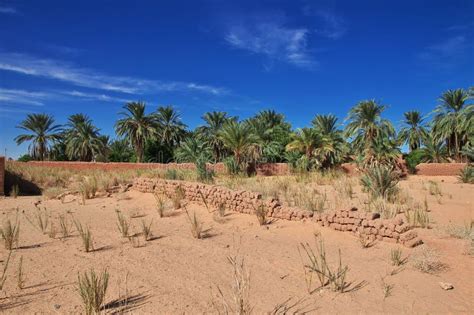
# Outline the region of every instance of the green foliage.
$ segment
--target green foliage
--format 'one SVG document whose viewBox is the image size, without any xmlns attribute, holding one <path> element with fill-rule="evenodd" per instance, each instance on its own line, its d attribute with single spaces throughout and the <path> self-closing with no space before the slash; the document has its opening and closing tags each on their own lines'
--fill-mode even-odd
<svg viewBox="0 0 474 315">
<path fill-rule="evenodd" d="M 109 147 L 109 151 L 108 160 L 111 162 L 132 162 L 134 158 L 134 154 L 133 150 L 126 139 L 121 139 L 123 140 L 118 140 L 112 141 Z"/>
<path fill-rule="evenodd" d="M 394 171 L 392 167 L 389 166 L 379 165 L 368 167 L 362 176 L 360 180 L 364 190 L 369 193 L 372 198 L 382 197 L 387 200 L 392 201 L 395 196 L 399 190 L 397 185 L 399 180 L 398 175 Z"/>
<path fill-rule="evenodd" d="M 416 166 L 421 163 L 424 159 L 425 153 L 423 149 L 414 149 L 408 154 L 404 157 L 409 172 L 413 174 L 416 172 Z"/>
<path fill-rule="evenodd" d="M 235 175 L 239 174 L 242 171 L 240 165 L 237 164 L 236 160 L 232 157 L 226 157 L 223 162 L 228 174 Z"/>
<path fill-rule="evenodd" d="M 25 155 L 20 156 L 17 160 L 21 162 L 28 162 L 34 160 L 34 159 L 31 155 L 27 154 L 23 154 Z"/>
<path fill-rule="evenodd" d="M 458 176 L 459 181 L 460 181 L 464 183 L 474 184 L 474 166 L 472 165 L 466 165 L 460 172 Z"/>
<path fill-rule="evenodd" d="M 104 154 L 108 144 L 108 138 L 104 140 L 99 133 L 99 129 L 93 125 L 92 120 L 87 115 L 81 114 L 74 114 L 69 117 L 67 128 L 64 132 L 64 137 L 66 148 L 66 153 L 69 159 L 74 160 L 87 161 L 91 161 L 99 156 Z"/>
</svg>

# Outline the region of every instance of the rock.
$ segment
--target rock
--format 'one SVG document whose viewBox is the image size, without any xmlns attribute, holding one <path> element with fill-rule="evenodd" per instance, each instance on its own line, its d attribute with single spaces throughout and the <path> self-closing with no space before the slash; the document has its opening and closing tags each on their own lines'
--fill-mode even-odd
<svg viewBox="0 0 474 315">
<path fill-rule="evenodd" d="M 454 287 L 451 283 L 443 282 L 439 282 L 440 287 L 444 290 L 450 290 L 454 289 Z"/>
</svg>

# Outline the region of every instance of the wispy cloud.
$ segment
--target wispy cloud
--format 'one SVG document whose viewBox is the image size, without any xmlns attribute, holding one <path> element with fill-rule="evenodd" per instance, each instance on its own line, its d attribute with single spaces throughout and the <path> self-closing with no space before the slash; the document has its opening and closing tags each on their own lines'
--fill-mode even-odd
<svg viewBox="0 0 474 315">
<path fill-rule="evenodd" d="M 276 20 L 274 21 L 258 22 L 253 24 L 243 23 L 231 26 L 225 36 L 225 40 L 231 45 L 236 48 L 267 56 L 271 60 L 277 60 L 284 61 L 296 66 L 304 68 L 313 68 L 317 63 L 310 54 L 308 50 L 307 40 L 308 32 L 307 28 L 293 28 L 285 26 L 281 21 Z"/>
<path fill-rule="evenodd" d="M 468 48 L 468 43 L 464 35 L 457 35 L 446 40 L 427 47 L 420 53 L 416 56 L 420 59 L 419 60 L 428 65 L 435 67 L 440 70 L 451 70 L 457 65 L 461 63 L 465 60 L 466 51 Z"/>
<path fill-rule="evenodd" d="M 228 93 L 227 89 L 208 85 L 204 85 L 192 82 L 169 82 L 156 80 L 152 80 L 123 76 L 113 76 L 96 71 L 92 69 L 80 68 L 69 63 L 55 60 L 37 58 L 26 54 L 12 53 L 0 53 L 0 70 L 6 70 L 32 76 L 41 77 L 63 81 L 77 86 L 102 90 L 116 92 L 131 94 L 139 94 L 168 91 L 195 92 L 201 92 L 216 95 L 220 95 Z"/>
<path fill-rule="evenodd" d="M 17 14 L 18 12 L 15 8 L 11 7 L 0 7 L 0 13 L 5 14 Z"/>
<path fill-rule="evenodd" d="M 74 90 L 72 91 L 62 91 L 59 93 L 66 95 L 78 98 L 84 100 L 95 100 L 107 102 L 118 102 L 123 103 L 132 101 L 129 99 L 121 98 L 108 95 L 104 94 L 88 93 Z"/>
<path fill-rule="evenodd" d="M 341 15 L 336 13 L 334 9 L 322 6 L 316 6 L 312 4 L 307 4 L 302 7 L 303 15 L 308 16 L 314 18 L 314 22 L 316 25 L 314 32 L 318 35 L 331 39 L 338 39 L 342 37 L 347 31 L 346 21 Z"/>
<path fill-rule="evenodd" d="M 0 100 L 5 104 L 9 103 L 12 104 L 21 104 L 37 106 L 42 106 L 44 105 L 43 101 L 53 96 L 49 93 L 30 91 L 14 89 L 10 89 L 0 88 Z"/>
</svg>

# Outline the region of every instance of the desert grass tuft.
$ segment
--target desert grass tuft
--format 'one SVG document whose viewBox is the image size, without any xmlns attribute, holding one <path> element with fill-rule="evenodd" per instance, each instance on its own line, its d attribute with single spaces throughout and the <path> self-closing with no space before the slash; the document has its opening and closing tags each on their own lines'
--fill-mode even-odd
<svg viewBox="0 0 474 315">
<path fill-rule="evenodd" d="M 226 211 L 225 205 L 222 201 L 221 203 L 219 203 L 217 208 L 217 212 L 220 218 L 225 217 Z"/>
<path fill-rule="evenodd" d="M 218 314 L 233 314 L 248 315 L 252 313 L 253 309 L 250 300 L 250 273 L 245 264 L 245 260 L 237 255 L 227 257 L 227 262 L 231 265 L 232 271 L 232 283 L 230 289 L 231 299 L 227 298 L 221 288 L 217 286 L 218 293 L 220 300 L 217 302 L 213 301 L 213 304 Z"/>
<path fill-rule="evenodd" d="M 156 203 L 156 207 L 159 217 L 162 218 L 165 216 L 166 203 L 164 198 L 160 195 L 155 192 L 154 195 L 153 193 Z"/>
<path fill-rule="evenodd" d="M 196 214 L 196 210 L 195 212 L 194 210 L 192 216 L 186 208 L 185 210 L 188 218 L 189 224 L 190 222 L 192 236 L 197 239 L 202 239 L 203 237 L 203 225 L 201 221 L 199 219 Z"/>
<path fill-rule="evenodd" d="M 368 237 L 362 234 L 359 234 L 358 239 L 359 243 L 363 249 L 369 248 L 373 246 L 374 244 Z"/>
<path fill-rule="evenodd" d="M 14 184 L 16 185 L 13 185 L 10 191 L 10 196 L 14 198 L 15 199 L 19 196 L 20 192 L 20 189 L 18 184 Z"/>
<path fill-rule="evenodd" d="M 438 182 L 429 180 L 429 186 L 428 188 L 430 195 L 437 196 L 442 196 L 441 188 L 439 186 Z"/>
<path fill-rule="evenodd" d="M 382 292 L 385 300 L 385 298 L 387 298 L 392 295 L 393 290 L 394 286 L 395 285 L 386 283 L 384 278 L 381 278 L 381 284 Z"/>
<path fill-rule="evenodd" d="M 55 239 L 57 235 L 57 231 L 56 226 L 53 221 L 50 225 L 50 226 L 49 230 L 47 234 L 51 239 Z"/>
<path fill-rule="evenodd" d="M 260 203 L 255 209 L 255 214 L 259 223 L 261 226 L 264 225 L 268 224 L 267 216 L 267 212 L 264 205 Z"/>
<path fill-rule="evenodd" d="M 425 273 L 434 274 L 443 271 L 447 269 L 447 265 L 441 262 L 438 252 L 431 248 L 425 245 L 421 245 L 423 246 L 418 247 L 416 252 L 411 258 L 412 263 L 414 267 L 420 271 Z"/>
<path fill-rule="evenodd" d="M 2 228 L 0 228 L 0 234 L 2 238 L 4 241 L 5 249 L 10 250 L 10 251 L 16 247 L 18 247 L 19 239 L 20 227 L 20 223 L 17 216 L 15 220 L 15 222 L 13 222 L 9 219 L 6 220 L 3 224 Z"/>
<path fill-rule="evenodd" d="M 117 220 L 117 227 L 122 236 L 122 237 L 127 238 L 129 235 L 129 227 L 130 223 L 129 222 L 119 210 L 116 210 Z"/>
<path fill-rule="evenodd" d="M 4 261 L 1 278 L 0 279 L 0 291 L 4 289 L 3 288 L 7 278 L 7 273 L 10 262 L 12 251 L 9 251 L 8 255 L 5 261 Z"/>
<path fill-rule="evenodd" d="M 105 302 L 106 294 L 108 286 L 109 278 L 109 274 L 107 270 L 102 271 L 99 275 L 94 272 L 96 271 L 92 270 L 90 272 L 86 272 L 82 274 L 78 273 L 77 285 L 77 289 L 83 302 L 84 310 L 87 315 L 98 314 L 100 313 L 102 304 Z"/>
<path fill-rule="evenodd" d="M 83 227 L 81 223 L 80 222 L 76 220 L 74 223 L 79 234 L 81 238 L 82 242 L 85 252 L 89 252 L 94 251 L 92 234 L 88 226 Z"/>
<path fill-rule="evenodd" d="M 429 213 L 424 210 L 420 207 L 416 206 L 412 209 L 410 209 L 405 212 L 405 217 L 407 222 L 413 227 L 429 228 L 430 224 L 430 218 Z"/>
<path fill-rule="evenodd" d="M 185 196 L 185 194 L 184 190 L 181 186 L 177 186 L 179 187 L 176 187 L 175 191 L 172 197 L 172 200 L 173 206 L 175 210 L 180 209 L 183 205 L 183 200 Z"/>
<path fill-rule="evenodd" d="M 133 248 L 139 248 L 143 246 L 141 242 L 140 241 L 139 234 L 136 234 L 128 236 L 128 239 Z"/>
<path fill-rule="evenodd" d="M 399 191 L 398 183 L 399 179 L 398 175 L 394 171 L 392 167 L 381 165 L 377 165 L 368 168 L 365 173 L 361 176 L 360 181 L 363 188 L 365 192 L 369 193 L 372 198 L 380 197 L 390 201 L 393 201 Z"/>
<path fill-rule="evenodd" d="M 19 262 L 17 276 L 17 285 L 20 290 L 24 288 L 25 286 L 26 278 L 24 273 L 23 260 L 23 256 L 21 256 Z"/>
<path fill-rule="evenodd" d="M 153 237 L 152 232 L 152 227 L 153 221 L 152 219 L 148 225 L 145 221 L 146 220 L 142 220 L 141 222 L 142 232 L 145 241 L 148 241 Z"/>
<path fill-rule="evenodd" d="M 328 264 L 324 242 L 321 238 L 317 241 L 316 254 L 307 242 L 306 244 L 301 244 L 302 251 L 306 254 L 307 262 L 304 261 L 300 250 L 300 256 L 302 260 L 305 274 L 305 280 L 309 294 L 313 292 L 312 286 L 313 278 L 313 274 L 315 274 L 319 281 L 320 287 L 324 287 L 330 285 L 333 291 L 343 293 L 347 286 L 346 278 L 349 268 L 348 266 L 342 264 L 341 251 L 338 251 L 339 255 L 338 263 L 336 267 L 331 266 Z"/>
<path fill-rule="evenodd" d="M 403 258 L 403 253 L 401 249 L 399 248 L 395 249 L 392 249 L 390 253 L 390 257 L 392 265 L 395 266 L 399 266 L 403 265 L 406 261 L 406 258 Z"/>
<path fill-rule="evenodd" d="M 59 224 L 62 237 L 63 238 L 68 238 L 71 234 L 71 225 L 67 218 L 64 215 L 60 215 L 59 218 Z"/>
<path fill-rule="evenodd" d="M 472 220 L 468 223 L 463 224 L 465 225 L 457 225 L 451 224 L 446 227 L 446 231 L 449 236 L 460 239 L 474 239 L 474 220 Z"/>
</svg>

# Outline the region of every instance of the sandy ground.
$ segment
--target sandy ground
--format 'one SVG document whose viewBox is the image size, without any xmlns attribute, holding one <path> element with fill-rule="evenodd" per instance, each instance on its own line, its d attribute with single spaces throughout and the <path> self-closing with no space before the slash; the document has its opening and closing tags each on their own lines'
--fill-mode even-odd
<svg viewBox="0 0 474 315">
<path fill-rule="evenodd" d="M 439 182 L 443 195 L 440 201 L 422 188 L 430 178 L 415 176 L 400 184 L 420 200 L 427 196 L 434 224 L 432 229 L 418 230 L 426 245 L 439 251 L 442 262 L 448 265 L 449 269 L 435 275 L 422 273 L 411 266 L 410 257 L 418 250 L 402 248 L 409 261 L 391 276 L 390 250 L 400 246 L 383 242 L 366 249 L 362 248 L 355 236 L 321 227 L 311 221 L 301 222 L 278 221 L 261 228 L 254 216 L 228 212 L 223 222 L 216 222 L 205 208 L 190 204 L 187 208 L 195 211 L 208 230 L 208 237 L 201 240 L 192 238 L 186 214 L 182 210 L 172 211 L 164 218 L 158 218 L 153 195 L 131 191 L 126 193 L 126 198 L 115 196 L 88 200 L 86 205 L 79 205 L 76 200 L 64 204 L 57 200 L 44 200 L 40 197 L 5 198 L 0 200 L 1 219 L 14 218 L 16 208 L 31 217 L 35 210 L 33 203 L 38 200 L 51 212 L 55 224 L 59 215 L 73 216 L 91 228 L 96 251 L 85 253 L 76 231 L 67 240 L 52 239 L 38 231 L 21 215 L 20 248 L 13 252 L 5 285 L 0 297 L 0 308 L 8 313 L 81 313 L 83 307 L 75 286 L 78 272 L 107 268 L 111 276 L 106 301 L 110 304 L 128 292 L 128 309 L 136 313 L 215 313 L 210 301 L 217 300 L 217 285 L 231 300 L 230 291 L 232 272 L 226 258 L 239 251 L 251 273 L 251 303 L 256 314 L 269 312 L 278 304 L 290 299 L 299 300 L 298 309 L 312 313 L 371 313 L 474 313 L 474 259 L 465 253 L 467 241 L 447 237 L 443 232 L 443 227 L 450 223 L 463 224 L 473 219 L 473 185 L 457 183 L 454 177 L 436 177 L 432 179 Z M 302 241 L 314 244 L 314 232 L 319 232 L 324 239 L 329 259 L 334 262 L 340 248 L 344 264 L 349 266 L 348 281 L 352 284 L 345 293 L 335 293 L 327 289 L 308 294 L 298 247 Z M 131 219 L 134 232 L 139 232 L 142 219 L 153 224 L 154 241 L 142 242 L 142 247 L 134 248 L 128 240 L 121 237 L 116 224 L 116 208 L 126 215 L 140 215 Z M 22 255 L 26 278 L 24 290 L 17 289 L 17 267 Z M 439 281 L 452 283 L 455 289 L 448 291 L 441 290 Z M 385 298 L 382 287 L 382 282 L 392 286 L 391 295 Z M 9 253 L 1 246 L 0 257 L 4 261 Z M 112 305 L 104 312 L 113 313 L 121 309 Z"/>
</svg>

